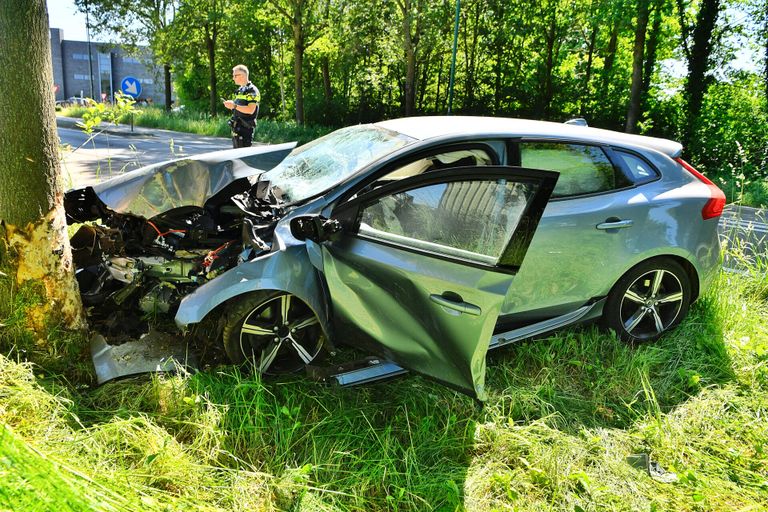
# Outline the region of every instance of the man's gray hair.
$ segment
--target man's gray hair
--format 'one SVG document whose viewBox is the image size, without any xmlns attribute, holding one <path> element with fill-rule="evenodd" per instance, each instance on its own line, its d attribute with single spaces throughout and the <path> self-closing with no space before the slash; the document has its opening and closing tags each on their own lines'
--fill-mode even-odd
<svg viewBox="0 0 768 512">
<path fill-rule="evenodd" d="M 233 72 L 237 71 L 242 72 L 248 77 L 249 75 L 249 71 L 247 67 L 244 65 L 240 64 L 235 66 L 232 69 Z"/>
</svg>

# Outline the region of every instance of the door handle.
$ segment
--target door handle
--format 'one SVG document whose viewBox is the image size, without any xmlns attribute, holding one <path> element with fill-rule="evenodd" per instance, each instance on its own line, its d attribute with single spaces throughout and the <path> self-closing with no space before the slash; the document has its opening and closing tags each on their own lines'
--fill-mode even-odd
<svg viewBox="0 0 768 512">
<path fill-rule="evenodd" d="M 602 230 L 609 230 L 627 228 L 633 226 L 633 220 L 621 220 L 616 218 L 606 219 L 606 222 L 601 223 L 596 226 L 597 229 Z"/>
<path fill-rule="evenodd" d="M 429 297 L 431 301 L 441 306 L 457 311 L 478 317 L 481 313 L 481 308 L 473 304 L 462 301 L 459 296 L 459 300 L 451 300 L 442 295 L 432 294 Z"/>
</svg>

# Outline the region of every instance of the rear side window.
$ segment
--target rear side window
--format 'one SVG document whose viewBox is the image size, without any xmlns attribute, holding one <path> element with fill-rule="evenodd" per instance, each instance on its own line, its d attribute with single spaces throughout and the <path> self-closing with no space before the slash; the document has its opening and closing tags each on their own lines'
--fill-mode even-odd
<svg viewBox="0 0 768 512">
<path fill-rule="evenodd" d="M 614 167 L 601 147 L 580 144 L 543 142 L 520 142 L 521 167 L 555 171 L 559 172 L 560 176 L 551 197 L 561 197 L 581 195 L 603 192 L 626 186 L 625 179 Z"/>
<path fill-rule="evenodd" d="M 653 167 L 647 162 L 641 158 L 633 154 L 618 150 L 614 150 L 616 154 L 620 157 L 622 161 L 625 165 L 630 177 L 635 184 L 642 184 L 656 179 L 658 175 Z"/>
</svg>

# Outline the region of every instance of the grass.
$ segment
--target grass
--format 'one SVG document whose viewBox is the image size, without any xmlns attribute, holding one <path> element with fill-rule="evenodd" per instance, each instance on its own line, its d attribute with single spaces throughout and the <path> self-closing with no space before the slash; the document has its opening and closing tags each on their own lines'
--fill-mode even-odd
<svg viewBox="0 0 768 512">
<path fill-rule="evenodd" d="M 227 122 L 228 116 L 223 114 L 218 117 L 212 117 L 206 113 L 192 112 L 166 113 L 163 109 L 155 107 L 142 107 L 134 117 L 134 125 L 143 127 L 163 129 L 209 136 L 230 137 L 231 132 Z M 321 136 L 331 131 L 331 128 L 315 126 L 301 126 L 293 122 L 285 122 L 266 119 L 260 119 L 254 132 L 254 142 L 277 143 L 292 141 L 297 141 L 302 144 Z M 69 117 L 81 117 L 88 110 L 84 107 L 72 107 L 61 110 L 60 114 Z M 124 118 L 120 121 L 126 124 L 130 122 L 129 118 Z"/>
<path fill-rule="evenodd" d="M 6 338 L 0 358 L 0 497 L 0 510 L 307 510 L 373 511 L 378 510 L 639 510 L 765 510 L 768 506 L 768 318 L 768 279 L 762 273 L 722 274 L 713 290 L 697 302 L 681 327 L 655 344 L 630 347 L 594 328 L 571 329 L 545 339 L 518 344 L 490 356 L 487 387 L 491 398 L 482 410 L 462 395 L 415 376 L 344 390 L 310 382 L 298 375 L 265 382 L 226 366 L 198 373 L 130 379 L 91 389 L 83 376 L 47 372 L 8 349 Z M 645 457 L 676 475 L 676 481 L 666 484 L 631 462 Z"/>
</svg>

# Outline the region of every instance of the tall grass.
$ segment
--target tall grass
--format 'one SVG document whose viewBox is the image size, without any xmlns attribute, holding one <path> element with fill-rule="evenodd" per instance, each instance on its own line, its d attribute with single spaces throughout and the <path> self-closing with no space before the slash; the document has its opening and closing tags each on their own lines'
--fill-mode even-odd
<svg viewBox="0 0 768 512">
<path fill-rule="evenodd" d="M 227 122 L 228 116 L 224 114 L 217 117 L 213 117 L 206 113 L 188 111 L 167 113 L 162 108 L 151 107 L 138 108 L 133 120 L 134 124 L 138 126 L 176 131 L 208 136 L 229 137 L 231 133 Z M 293 141 L 297 141 L 302 144 L 328 133 L 332 128 L 316 126 L 301 126 L 293 122 L 274 121 L 269 119 L 260 119 L 254 132 L 254 141 L 268 143 L 277 143 Z M 72 117 L 81 117 L 87 110 L 83 107 L 71 107 L 61 111 L 61 115 Z M 124 117 L 120 121 L 126 124 L 131 122 L 130 118 Z"/>
<path fill-rule="evenodd" d="M 682 326 L 655 344 L 628 347 L 611 335 L 592 328 L 566 330 L 545 339 L 524 342 L 489 357 L 488 387 L 490 398 L 482 410 L 464 396 L 415 376 L 357 388 L 341 389 L 308 382 L 301 375 L 265 381 L 224 366 L 195 374 L 132 379 L 85 390 L 54 377 L 39 378 L 30 364 L 0 356 L 0 422 L 6 426 L 0 445 L 0 506 L 13 510 L 522 510 L 765 510 L 768 506 L 768 336 L 767 276 L 755 273 L 721 275 L 713 290 L 696 303 Z M 677 477 L 664 482 L 655 473 L 633 463 L 641 455 Z"/>
</svg>

